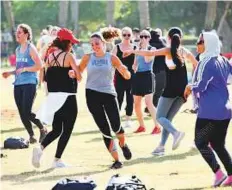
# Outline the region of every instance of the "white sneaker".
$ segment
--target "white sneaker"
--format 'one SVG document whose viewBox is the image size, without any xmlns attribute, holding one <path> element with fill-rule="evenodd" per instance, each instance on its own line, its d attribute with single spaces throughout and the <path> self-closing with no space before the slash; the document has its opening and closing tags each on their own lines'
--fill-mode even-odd
<svg viewBox="0 0 232 190">
<path fill-rule="evenodd" d="M 172 150 L 174 150 L 178 148 L 182 139 L 184 138 L 185 134 L 184 132 L 176 132 L 178 133 L 174 135 L 174 139 L 173 143 Z"/>
<path fill-rule="evenodd" d="M 68 165 L 66 165 L 63 161 L 59 160 L 55 161 L 54 161 L 52 165 L 52 168 L 61 168 L 68 167 Z"/>
<path fill-rule="evenodd" d="M 43 153 L 42 149 L 40 147 L 36 147 L 34 148 L 33 148 L 32 163 L 32 164 L 35 168 L 39 168 L 40 166 L 40 160 Z"/>
<path fill-rule="evenodd" d="M 124 128 L 129 128 L 133 125 L 132 124 L 131 120 L 126 120 L 124 126 Z"/>
<path fill-rule="evenodd" d="M 165 150 L 163 146 L 158 146 L 151 154 L 155 156 L 164 156 L 165 152 Z"/>
</svg>

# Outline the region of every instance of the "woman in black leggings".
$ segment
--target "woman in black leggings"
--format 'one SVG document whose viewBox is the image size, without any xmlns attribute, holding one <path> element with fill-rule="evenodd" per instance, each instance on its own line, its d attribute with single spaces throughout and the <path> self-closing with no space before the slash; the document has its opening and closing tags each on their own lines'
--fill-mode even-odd
<svg viewBox="0 0 232 190">
<path fill-rule="evenodd" d="M 115 69 L 117 69 L 120 73 L 125 79 L 130 79 L 130 73 L 117 57 L 105 51 L 105 41 L 101 34 L 102 33 L 94 33 L 91 37 L 91 42 L 93 53 L 86 55 L 84 55 L 79 66 L 81 73 L 85 69 L 87 69 L 86 97 L 88 108 L 92 115 L 103 136 L 104 142 L 108 150 L 111 154 L 114 159 L 114 164 L 110 167 L 116 169 L 123 167 L 121 161 L 120 163 L 116 145 L 111 134 L 110 126 L 116 135 L 119 141 L 119 145 L 123 152 L 124 156 L 127 160 L 131 159 L 131 153 L 125 141 L 125 137 L 123 128 L 121 126 L 117 99 L 116 96 L 117 96 L 113 82 Z M 107 121 L 107 117 L 109 118 L 109 122 Z"/>
<path fill-rule="evenodd" d="M 123 57 L 123 51 L 130 49 L 136 49 L 136 46 L 131 43 L 132 36 L 132 32 L 131 28 L 127 27 L 123 27 L 121 31 L 122 31 L 122 43 L 119 44 L 115 46 L 112 52 L 115 55 L 120 59 L 123 64 L 127 67 L 131 74 L 131 79 L 127 80 L 117 71 L 115 73 L 115 86 L 117 94 L 117 97 L 119 105 L 120 111 L 123 101 L 125 92 L 126 94 L 126 109 L 125 107 L 126 113 L 126 119 L 124 127 L 131 127 L 131 118 L 133 111 L 133 103 L 132 84 L 132 79 L 134 72 L 132 68 L 134 61 L 135 56 L 136 55 L 132 54 L 126 57 Z"/>
<path fill-rule="evenodd" d="M 71 31 L 63 28 L 58 32 L 58 36 L 53 42 L 52 47 L 57 47 L 57 50 L 50 54 L 46 62 L 47 70 L 46 76 L 49 95 L 48 93 L 47 100 L 37 115 L 41 120 L 48 124 L 51 122 L 52 124 L 52 131 L 49 132 L 46 137 L 42 142 L 40 148 L 34 148 L 33 151 L 32 164 L 36 167 L 40 167 L 40 159 L 42 155 L 43 150 L 53 141 L 60 136 L 55 156 L 55 160 L 53 164 L 53 168 L 60 167 L 65 167 L 66 165 L 61 161 L 61 157 L 71 135 L 75 122 L 77 115 L 77 103 L 75 94 L 77 90 L 77 80 L 81 80 L 81 76 L 79 72 L 75 58 L 70 52 L 72 44 L 79 42 L 73 35 Z M 77 77 L 74 79 L 69 77 L 70 73 L 73 69 Z"/>
</svg>

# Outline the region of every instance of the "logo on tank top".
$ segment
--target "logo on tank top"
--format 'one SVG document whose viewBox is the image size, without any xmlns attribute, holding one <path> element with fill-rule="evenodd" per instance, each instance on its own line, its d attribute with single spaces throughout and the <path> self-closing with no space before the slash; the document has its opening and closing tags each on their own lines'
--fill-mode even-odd
<svg viewBox="0 0 232 190">
<path fill-rule="evenodd" d="M 98 60 L 94 60 L 92 61 L 92 65 L 95 66 L 100 67 L 108 64 L 107 60 L 105 59 L 100 59 Z"/>
<path fill-rule="evenodd" d="M 23 57 L 21 58 L 22 57 L 17 57 L 16 60 L 16 62 L 28 62 L 28 58 Z"/>
</svg>

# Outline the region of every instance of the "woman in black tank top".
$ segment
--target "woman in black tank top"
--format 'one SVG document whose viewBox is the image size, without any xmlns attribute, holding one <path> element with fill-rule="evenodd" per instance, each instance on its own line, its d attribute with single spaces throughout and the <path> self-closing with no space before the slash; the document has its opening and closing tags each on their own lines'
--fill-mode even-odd
<svg viewBox="0 0 232 190">
<path fill-rule="evenodd" d="M 162 134 L 161 141 L 157 148 L 153 152 L 154 155 L 159 155 L 164 154 L 165 150 L 165 145 L 167 140 L 170 133 L 172 134 L 174 139 L 172 147 L 173 150 L 177 149 L 180 143 L 184 136 L 184 133 L 179 131 L 175 128 L 171 122 L 185 101 L 184 96 L 184 91 L 187 84 L 187 72 L 186 68 L 185 61 L 188 60 L 193 64 L 193 69 L 198 64 L 193 54 L 186 49 L 180 45 L 182 36 L 182 32 L 180 28 L 174 27 L 169 30 L 168 35 L 170 43 L 170 47 L 163 48 L 158 50 L 146 51 L 131 51 L 125 52 L 125 56 L 130 53 L 133 53 L 144 56 L 165 56 L 166 60 L 166 74 L 167 78 L 165 88 L 163 93 L 158 103 L 157 113 L 156 117 L 158 122 L 162 125 L 163 129 Z"/>
<path fill-rule="evenodd" d="M 117 97 L 119 105 L 120 111 L 123 101 L 125 92 L 126 94 L 126 109 L 125 107 L 126 113 L 126 121 L 124 127 L 130 127 L 131 125 L 130 117 L 132 116 L 133 110 L 133 104 L 132 85 L 132 79 L 134 72 L 132 68 L 134 61 L 135 56 L 136 55 L 132 54 L 126 57 L 123 57 L 123 53 L 122 51 L 129 49 L 136 49 L 136 45 L 135 47 L 131 42 L 132 36 L 132 32 L 131 28 L 127 27 L 126 27 L 122 29 L 122 43 L 119 44 L 115 46 L 112 53 L 116 55 L 126 67 L 127 67 L 131 74 L 131 79 L 127 80 L 125 80 L 117 70 L 115 73 L 115 86 L 117 94 Z"/>
<path fill-rule="evenodd" d="M 79 42 L 73 35 L 71 31 L 67 29 L 62 29 L 58 32 L 58 36 L 53 42 L 52 47 L 57 47 L 57 50 L 50 54 L 46 62 L 47 70 L 46 76 L 48 89 L 48 94 L 46 103 L 47 105 L 39 110 L 43 113 L 38 112 L 38 117 L 40 117 L 43 122 L 50 121 L 52 125 L 52 129 L 41 143 L 40 147 L 33 149 L 32 164 L 36 167 L 40 167 L 40 159 L 45 148 L 59 136 L 59 139 L 54 162 L 52 167 L 65 167 L 66 165 L 61 161 L 61 157 L 71 135 L 75 122 L 77 115 L 77 103 L 75 94 L 77 91 L 77 80 L 80 81 L 81 79 L 81 75 L 74 56 L 70 52 L 72 44 Z M 70 72 L 75 72 L 76 78 L 69 78 Z M 46 118 L 46 115 L 50 116 L 50 118 Z"/>
</svg>

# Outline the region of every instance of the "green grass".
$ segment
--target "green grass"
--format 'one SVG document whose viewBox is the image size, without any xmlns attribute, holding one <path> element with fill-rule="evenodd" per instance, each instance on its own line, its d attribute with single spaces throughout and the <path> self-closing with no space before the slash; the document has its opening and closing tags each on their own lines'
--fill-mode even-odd
<svg viewBox="0 0 232 190">
<path fill-rule="evenodd" d="M 62 169 L 50 169 L 57 144 L 57 140 L 53 143 L 45 150 L 42 161 L 42 167 L 39 169 L 34 169 L 31 164 L 31 159 L 32 149 L 35 145 L 23 150 L 1 150 L 7 157 L 1 159 L 1 185 L 3 190 L 45 190 L 50 189 L 55 185 L 57 181 L 65 177 L 74 178 L 87 175 L 92 177 L 98 185 L 98 190 L 103 190 L 111 176 L 117 173 L 122 175 L 131 174 L 135 174 L 146 184 L 148 188 L 154 188 L 157 190 L 177 190 L 210 189 L 213 179 L 213 174 L 196 150 L 190 149 L 193 143 L 194 127 L 196 116 L 183 112 L 186 108 L 191 108 L 191 97 L 186 105 L 185 104 L 180 112 L 174 120 L 174 125 L 179 129 L 186 132 L 186 136 L 181 145 L 176 151 L 171 151 L 172 138 L 169 139 L 167 145 L 167 155 L 163 157 L 155 157 L 150 154 L 160 141 L 160 135 L 156 136 L 149 135 L 153 127 L 152 119 L 146 118 L 145 123 L 148 131 L 143 134 L 135 134 L 131 133 L 139 126 L 133 115 L 133 127 L 126 130 L 127 141 L 133 153 L 133 157 L 131 161 L 125 161 L 119 148 L 120 157 L 124 164 L 123 168 L 119 170 L 110 170 L 109 167 L 113 162 L 105 147 L 100 133 L 86 107 L 84 86 L 85 76 L 81 84 L 80 82 L 78 93 L 78 100 L 79 112 L 75 127 L 68 145 L 62 159 L 73 167 Z M 14 136 L 19 136 L 27 138 L 27 134 L 19 118 L 13 98 L 13 90 L 12 86 L 13 78 L 6 80 L 1 79 L 1 145 L 7 137 Z M 44 91 L 41 89 L 38 91 L 33 110 L 38 109 L 44 97 Z M 230 124 L 227 140 L 227 146 L 230 153 L 232 153 L 232 129 Z M 39 135 L 38 129 L 34 126 L 34 130 L 37 136 Z M 52 128 L 48 127 L 49 131 Z"/>
</svg>

